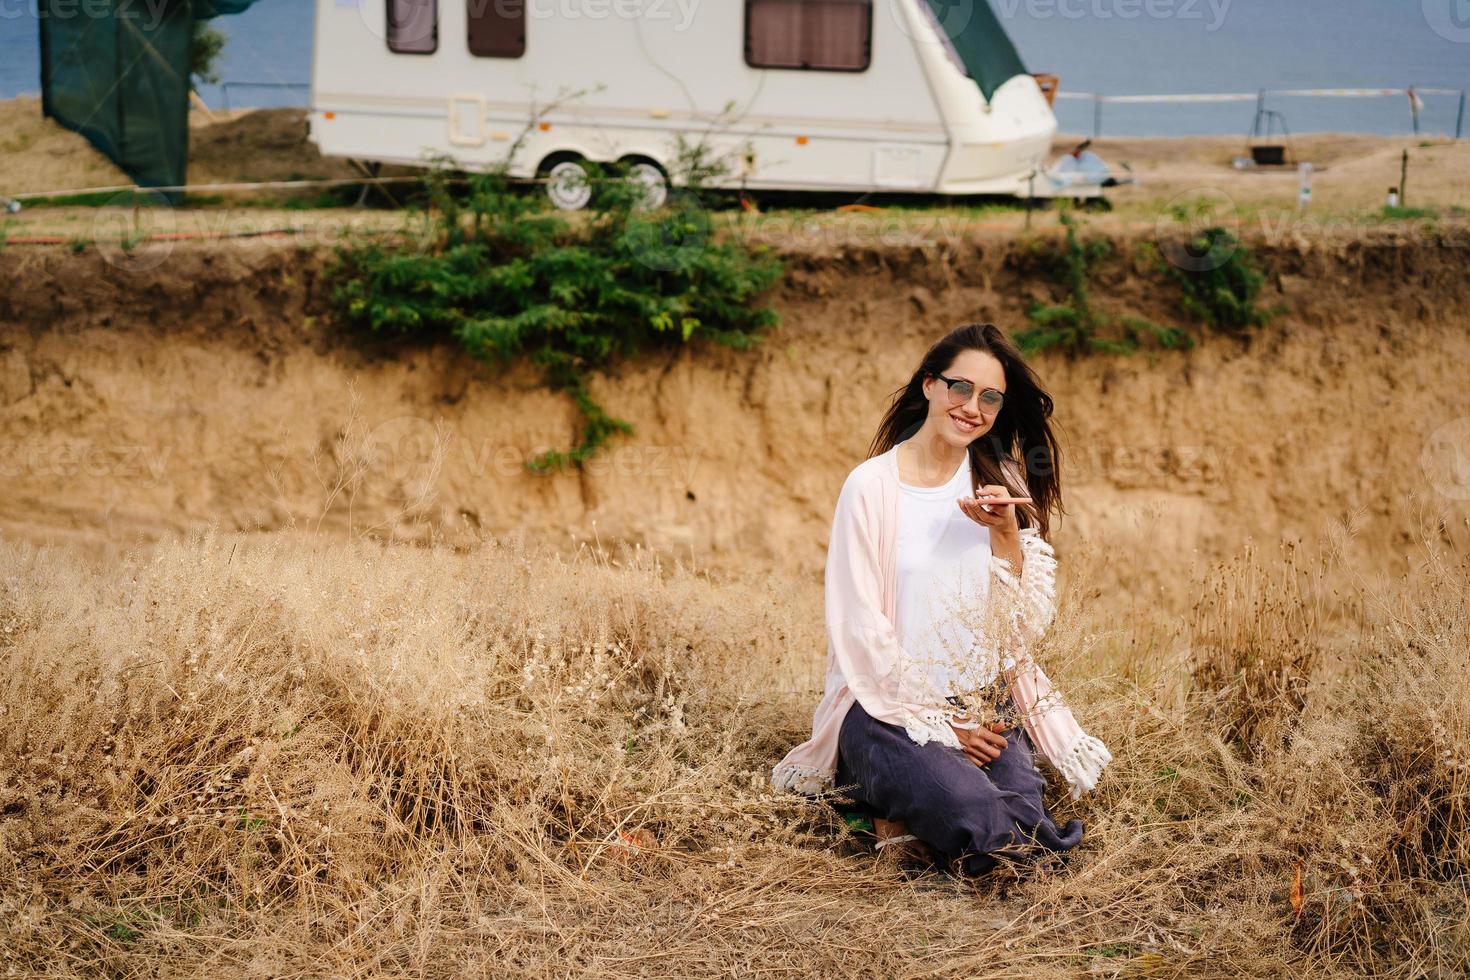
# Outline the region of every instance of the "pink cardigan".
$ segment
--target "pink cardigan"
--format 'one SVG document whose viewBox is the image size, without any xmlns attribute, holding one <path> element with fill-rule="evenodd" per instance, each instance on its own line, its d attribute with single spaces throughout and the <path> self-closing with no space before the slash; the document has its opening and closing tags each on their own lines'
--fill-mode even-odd
<svg viewBox="0 0 1470 980">
<path fill-rule="evenodd" d="M 949 723 L 958 712 L 901 651 L 894 625 L 896 602 L 896 541 L 899 483 L 896 446 L 855 466 L 840 491 L 828 548 L 825 578 L 825 616 L 829 644 L 824 696 L 814 710 L 812 738 L 792 749 L 771 773 L 774 787 L 811 796 L 834 788 L 840 725 L 856 699 L 875 720 L 903 726 L 912 740 L 921 746 L 931 740 L 958 748 L 960 743 Z M 1073 799 L 1092 789 L 1112 756 L 1101 741 L 1085 732 L 1029 652 L 1055 616 L 1055 555 L 1035 527 L 1020 530 L 1023 564 L 1019 581 L 1007 560 L 992 555 L 993 580 L 1003 587 L 991 589 L 991 601 L 1007 602 L 1008 651 L 1002 663 L 1021 722 L 1035 745 L 1068 782 Z M 1007 466 L 1008 482 L 1018 489 L 1027 486 L 1017 467 Z"/>
</svg>

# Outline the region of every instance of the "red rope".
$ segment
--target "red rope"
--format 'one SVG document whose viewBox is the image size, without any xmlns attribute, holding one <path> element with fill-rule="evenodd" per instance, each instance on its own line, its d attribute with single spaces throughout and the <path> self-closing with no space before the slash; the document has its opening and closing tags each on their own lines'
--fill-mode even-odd
<svg viewBox="0 0 1470 980">
<path fill-rule="evenodd" d="M 192 240 L 216 240 L 242 238 L 281 236 L 300 234 L 297 229 L 268 229 L 270 230 L 230 232 L 182 232 L 150 234 L 139 239 L 137 243 Z M 60 236 L 44 235 L 5 237 L 4 243 L 10 245 L 45 245 L 68 244 L 77 239 Z M 118 242 L 122 239 L 108 239 L 107 242 Z M 101 244 L 96 239 L 90 244 Z"/>
</svg>

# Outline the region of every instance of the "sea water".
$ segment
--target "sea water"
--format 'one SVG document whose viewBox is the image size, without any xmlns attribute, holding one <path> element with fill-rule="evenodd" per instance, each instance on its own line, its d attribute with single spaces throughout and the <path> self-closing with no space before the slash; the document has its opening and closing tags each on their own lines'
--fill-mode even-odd
<svg viewBox="0 0 1470 980">
<path fill-rule="evenodd" d="M 1470 89 L 1470 0 L 990 0 L 1030 70 L 1058 73 L 1062 92 L 1119 95 L 1206 93 L 1253 93 L 1261 89 L 1366 87 Z M 311 0 L 260 0 L 244 14 L 219 18 L 215 23 L 228 37 L 219 69 L 232 105 L 302 105 L 309 99 L 305 87 L 251 87 L 248 82 L 287 86 L 309 81 L 314 16 Z M 1413 131 L 1407 96 L 1373 98 L 1291 98 L 1268 96 L 1267 106 L 1282 113 L 1291 132 L 1352 131 L 1392 135 Z M 1222 104 L 1102 105 L 1103 135 L 1244 134 L 1255 116 L 1254 102 Z M 35 0 L 0 0 L 0 99 L 40 90 Z M 1454 131 L 1459 96 L 1424 95 L 1420 121 L 1425 134 Z M 1063 131 L 1090 134 L 1095 121 L 1092 101 L 1062 99 L 1056 105 Z M 534 13 L 553 14 L 565 5 L 618 9 L 610 0 L 528 0 Z M 219 85 L 199 90 L 210 106 L 222 106 L 227 94 Z M 892 0 L 873 0 L 875 18 L 890 16 Z M 740 65 L 740 38 L 730 38 L 731 64 Z M 680 0 L 686 5 L 729 3 L 741 0 Z M 959 7 L 984 0 L 950 0 Z"/>
</svg>

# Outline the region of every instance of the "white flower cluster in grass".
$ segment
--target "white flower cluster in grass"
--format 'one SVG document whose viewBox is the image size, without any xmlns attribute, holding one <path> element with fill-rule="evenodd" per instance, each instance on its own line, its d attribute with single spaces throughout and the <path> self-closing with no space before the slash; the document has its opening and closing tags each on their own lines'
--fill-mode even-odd
<svg viewBox="0 0 1470 980">
<path fill-rule="evenodd" d="M 641 661 L 619 640 L 607 640 L 569 645 L 563 640 L 548 640 L 545 633 L 539 630 L 530 634 L 531 646 L 520 672 L 524 691 L 538 703 L 548 706 L 560 706 L 568 700 L 587 707 L 600 707 L 613 700 L 620 687 L 632 679 Z"/>
</svg>

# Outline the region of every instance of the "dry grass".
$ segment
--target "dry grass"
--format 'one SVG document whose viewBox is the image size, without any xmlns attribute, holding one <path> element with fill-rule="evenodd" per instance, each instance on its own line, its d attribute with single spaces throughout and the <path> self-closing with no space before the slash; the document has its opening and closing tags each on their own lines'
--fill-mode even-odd
<svg viewBox="0 0 1470 980">
<path fill-rule="evenodd" d="M 1117 756 L 1097 793 L 1072 804 L 1054 787 L 1054 812 L 1085 818 L 1089 836 L 1068 866 L 1016 879 L 1002 872 L 977 881 L 874 871 L 869 849 L 828 805 L 769 793 L 768 768 L 805 730 L 821 669 L 819 588 L 762 574 L 720 581 L 638 551 L 561 557 L 509 542 L 467 553 L 283 535 L 249 541 L 206 536 L 164 545 L 98 571 L 65 553 L 0 546 L 0 949 L 19 975 L 408 976 L 465 974 L 663 976 L 726 974 L 949 976 L 1377 974 L 1450 977 L 1470 966 L 1470 692 L 1466 685 L 1470 564 L 1425 541 L 1425 561 L 1390 590 L 1360 583 L 1330 600 L 1337 634 L 1299 611 L 1324 606 L 1326 564 L 1305 572 L 1248 554 L 1211 586 L 1191 622 L 1173 625 L 1074 588 L 1050 641 L 1074 705 Z M 1332 657 L 1301 655 L 1335 634 Z"/>
<path fill-rule="evenodd" d="M 129 178 L 82 136 L 45 117 L 42 113 L 40 97 L 25 96 L 0 102 L 0 161 L 3 165 L 3 174 L 0 178 L 0 195 L 47 192 L 55 189 L 129 184 Z"/>
</svg>

